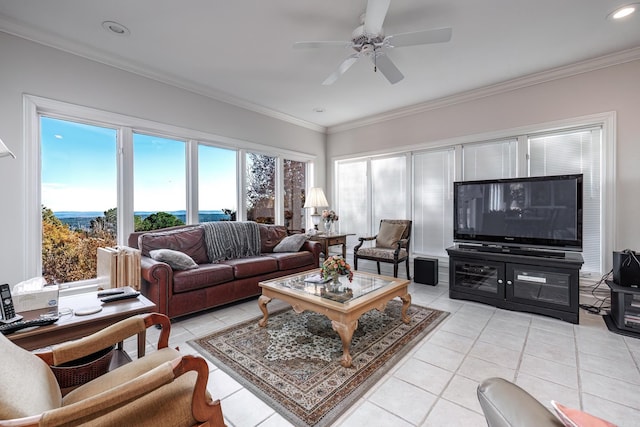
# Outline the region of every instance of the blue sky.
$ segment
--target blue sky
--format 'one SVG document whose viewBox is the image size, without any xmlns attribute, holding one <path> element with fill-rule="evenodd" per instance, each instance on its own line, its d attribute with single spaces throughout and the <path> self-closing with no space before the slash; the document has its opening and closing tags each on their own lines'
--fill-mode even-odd
<svg viewBox="0 0 640 427">
<path fill-rule="evenodd" d="M 42 171 L 42 204 L 54 211 L 103 211 L 117 206 L 117 167 L 116 152 L 117 130 L 43 117 L 41 121 Z M 181 141 L 134 133 L 134 211 L 165 211 L 184 210 L 186 206 L 185 142 Z M 199 149 L 199 190 L 200 210 L 235 209 L 236 201 L 236 151 L 201 145 Z"/>
</svg>

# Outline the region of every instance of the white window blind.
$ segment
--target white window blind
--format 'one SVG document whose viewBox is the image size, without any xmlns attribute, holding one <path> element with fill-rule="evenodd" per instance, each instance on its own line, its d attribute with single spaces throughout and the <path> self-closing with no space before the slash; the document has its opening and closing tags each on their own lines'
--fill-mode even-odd
<svg viewBox="0 0 640 427">
<path fill-rule="evenodd" d="M 570 174 L 580 173 L 584 174 L 583 189 L 583 256 L 585 263 L 581 270 L 585 272 L 602 272 L 601 259 L 601 168 L 602 133 L 601 127 L 568 131 L 551 134 L 530 135 L 528 139 L 529 147 L 529 176 L 536 176 Z"/>
<path fill-rule="evenodd" d="M 407 158 L 404 156 L 375 159 L 371 159 L 372 206 L 373 210 L 372 235 L 376 235 L 381 219 L 409 219 L 406 205 L 407 203 Z"/>
<path fill-rule="evenodd" d="M 462 154 L 463 166 L 463 180 L 468 181 L 475 180 L 505 178 L 516 177 L 517 151 L 517 139 L 509 139 L 480 143 L 476 143 L 463 146 Z"/>
<path fill-rule="evenodd" d="M 353 162 L 337 163 L 337 178 L 336 180 L 339 222 L 338 223 L 339 229 L 343 232 L 354 233 L 358 236 L 367 236 L 370 232 L 367 225 L 367 219 L 368 215 L 367 206 L 367 162 L 363 160 Z"/>
<path fill-rule="evenodd" d="M 453 244 L 453 216 L 452 187 L 454 179 L 454 161 L 455 151 L 452 147 L 448 149 L 418 153 L 413 156 L 413 183 L 414 195 L 412 252 L 427 255 L 447 257 L 445 249 Z"/>
</svg>

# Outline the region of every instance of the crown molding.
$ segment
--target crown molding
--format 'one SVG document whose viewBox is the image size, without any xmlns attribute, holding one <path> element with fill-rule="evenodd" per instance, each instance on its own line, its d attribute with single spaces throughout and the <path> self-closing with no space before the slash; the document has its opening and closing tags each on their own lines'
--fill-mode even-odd
<svg viewBox="0 0 640 427">
<path fill-rule="evenodd" d="M 327 134 L 333 134 L 386 121 L 421 113 L 483 98 L 543 83 L 589 72 L 633 61 L 640 60 L 640 46 L 630 49 L 556 68 L 495 84 L 422 103 L 394 110 L 341 124 L 327 128 Z"/>
<path fill-rule="evenodd" d="M 0 14 L 0 31 L 18 37 L 100 63 L 172 86 L 240 108 L 298 126 L 322 133 L 326 133 L 327 128 L 251 102 L 220 91 L 216 91 L 210 88 L 197 84 L 167 73 L 141 66 L 133 61 L 114 55 L 102 52 L 83 44 L 59 36 L 49 32 L 36 29 L 8 19 Z"/>
</svg>

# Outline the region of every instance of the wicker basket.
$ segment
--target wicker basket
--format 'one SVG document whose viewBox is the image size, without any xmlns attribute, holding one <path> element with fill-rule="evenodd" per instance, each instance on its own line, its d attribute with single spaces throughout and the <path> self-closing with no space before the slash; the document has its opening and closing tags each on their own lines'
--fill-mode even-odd
<svg viewBox="0 0 640 427">
<path fill-rule="evenodd" d="M 98 377 L 108 372 L 114 350 L 114 346 L 112 346 L 77 360 L 56 366 L 50 366 L 59 384 L 61 389 L 81 385 Z"/>
</svg>

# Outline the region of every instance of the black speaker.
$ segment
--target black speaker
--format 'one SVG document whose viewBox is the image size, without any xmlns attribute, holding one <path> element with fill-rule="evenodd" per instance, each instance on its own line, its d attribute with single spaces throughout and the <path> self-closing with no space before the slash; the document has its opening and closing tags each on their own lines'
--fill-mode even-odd
<svg viewBox="0 0 640 427">
<path fill-rule="evenodd" d="M 430 285 L 435 286 L 438 282 L 438 261 L 439 260 L 435 259 L 416 257 L 414 260 L 414 281 L 417 283 Z"/>
<path fill-rule="evenodd" d="M 614 250 L 613 254 L 613 280 L 617 285 L 629 287 L 631 286 L 636 287 L 640 287 L 640 253 L 629 250 L 619 252 Z"/>
</svg>

